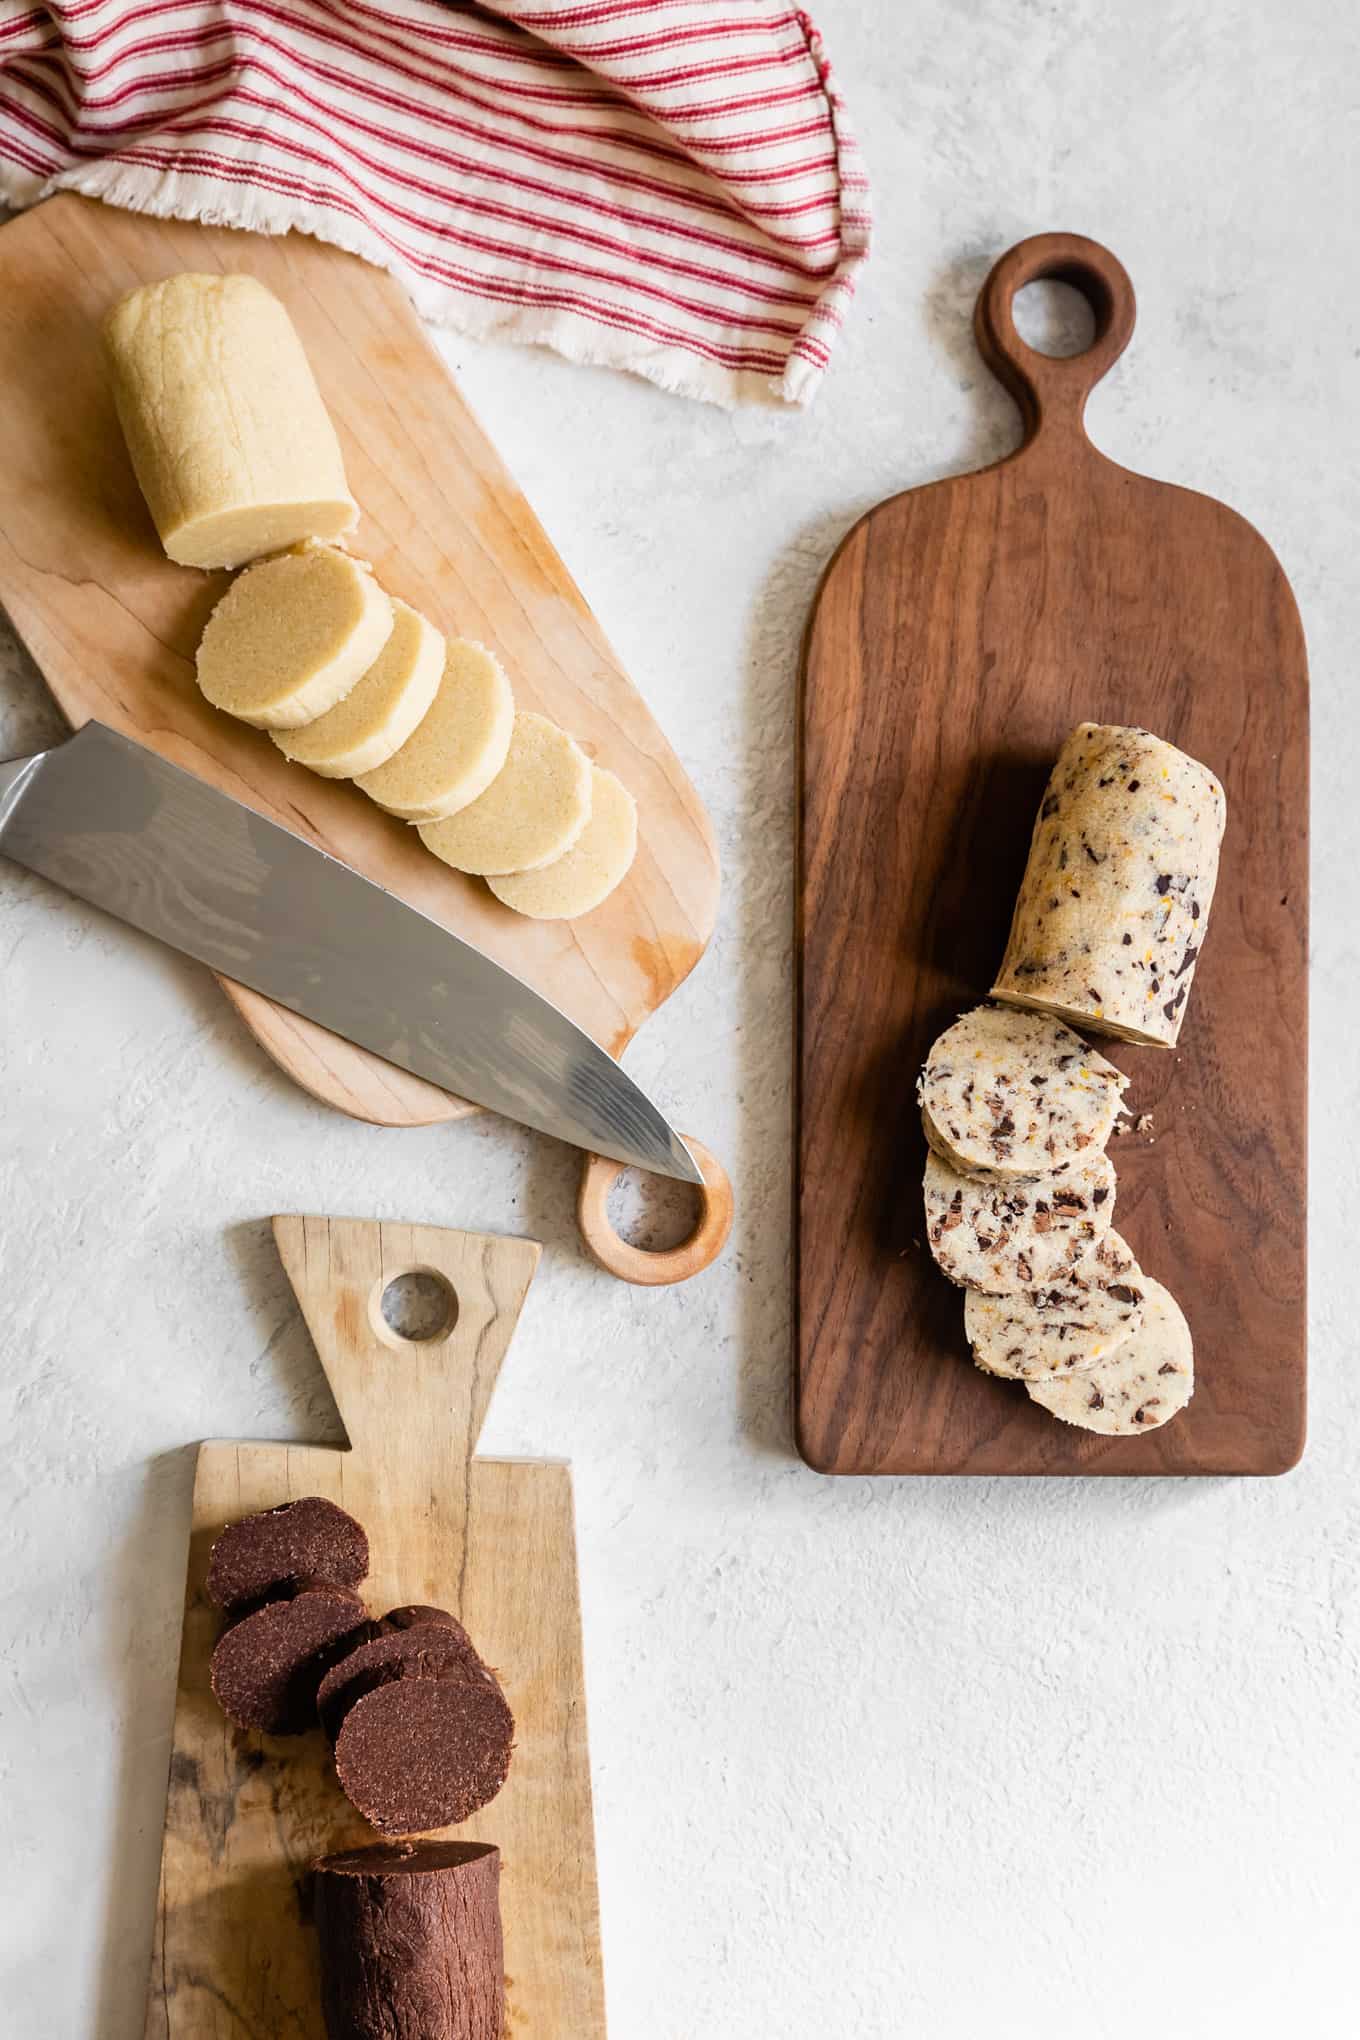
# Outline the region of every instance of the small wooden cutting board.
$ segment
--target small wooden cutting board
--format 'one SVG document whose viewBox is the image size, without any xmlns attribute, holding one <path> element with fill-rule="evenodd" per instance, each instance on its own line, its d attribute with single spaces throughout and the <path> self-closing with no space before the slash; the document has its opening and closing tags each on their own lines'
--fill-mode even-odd
<svg viewBox="0 0 1360 2040">
<path fill-rule="evenodd" d="M 361 1591 L 374 1615 L 409 1602 L 443 1606 L 461 1618 L 481 1654 L 498 1673 L 516 1720 L 515 1750 L 507 1786 L 475 1819 L 450 1832 L 501 1848 L 508 2040 L 604 2040 L 605 2026 L 571 1476 L 565 1463 L 483 1460 L 472 1455 L 540 1253 L 533 1241 L 394 1224 L 283 1216 L 274 1221 L 276 1240 L 350 1437 L 349 1450 L 266 1443 L 205 1443 L 199 1450 L 157 1919 L 145 2036 L 159 2040 L 324 2040 L 308 1870 L 317 1855 L 379 1839 L 342 1797 L 321 1731 L 285 1740 L 238 1732 L 210 1694 L 207 1667 L 222 1621 L 203 1591 L 211 1543 L 230 1520 L 307 1495 L 324 1495 L 353 1513 L 369 1534 L 372 1570 Z M 454 1321 L 434 1339 L 400 1339 L 384 1322 L 380 1299 L 393 1279 L 412 1272 L 438 1275 L 457 1305 Z"/>
<path fill-rule="evenodd" d="M 302 835 L 452 929 L 546 995 L 615 1056 L 700 959 L 717 911 L 718 869 L 711 826 L 692 786 L 532 512 L 458 392 L 399 286 L 379 269 L 303 235 L 271 237 L 141 216 L 64 193 L 0 229 L 0 599 L 73 727 L 95 716 Z M 193 658 L 202 627 L 230 577 L 182 568 L 165 559 L 131 469 L 114 411 L 98 335 L 104 313 L 123 291 L 183 270 L 251 273 L 280 297 L 295 323 L 342 441 L 350 486 L 364 514 L 349 543 L 374 565 L 380 581 L 447 632 L 483 641 L 503 659 L 519 704 L 551 715 L 633 791 L 639 806 L 639 853 L 627 879 L 601 908 L 573 923 L 530 921 L 501 906 L 483 884 L 450 871 L 352 785 L 320 779 L 284 759 L 269 738 L 208 707 L 194 687 Z M 243 987 L 224 987 L 263 1046 L 305 1089 L 361 1119 L 401 1126 L 455 1117 L 471 1108 Z"/>
<path fill-rule="evenodd" d="M 1303 1449 L 1305 1390 L 1308 704 L 1304 638 L 1288 582 L 1262 537 L 1221 503 L 1123 470 L 1090 445 L 1082 423 L 1086 398 L 1129 341 L 1136 311 L 1128 276 L 1106 249 L 1073 235 L 1025 241 L 997 264 L 978 299 L 977 336 L 985 362 L 1018 399 L 1026 431 L 1019 451 L 986 470 L 893 497 L 857 524 L 828 568 L 807 633 L 802 697 L 798 960 L 797 1417 L 800 1451 L 815 1469 L 836 1473 L 1267 1474 L 1287 1470 Z M 1147 1437 L 1107 1440 L 1069 1428 L 970 1364 L 960 1292 L 936 1270 L 923 1236 L 917 1073 L 935 1035 L 988 991 L 1000 961 L 1039 799 L 1061 740 L 1081 720 L 1144 725 L 1210 765 L 1227 789 L 1228 817 L 1217 896 L 1180 1044 L 1174 1052 L 1101 1046 L 1133 1078 L 1126 1102 L 1151 1124 L 1111 1143 L 1118 1179 L 1117 1224 L 1147 1271 L 1178 1297 L 1195 1336 L 1197 1388 L 1188 1410 Z M 1093 305 L 1097 337 L 1082 356 L 1052 360 L 1021 342 L 1010 314 L 1015 291 L 1042 277 L 1074 283 Z"/>
</svg>

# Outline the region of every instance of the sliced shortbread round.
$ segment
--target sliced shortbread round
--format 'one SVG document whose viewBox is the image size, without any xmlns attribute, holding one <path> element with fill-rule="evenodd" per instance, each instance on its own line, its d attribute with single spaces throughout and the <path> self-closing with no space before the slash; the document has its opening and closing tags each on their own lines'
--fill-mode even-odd
<svg viewBox="0 0 1360 2040">
<path fill-rule="evenodd" d="M 447 864 L 464 873 L 485 875 L 528 872 L 548 864 L 567 853 L 581 837 L 591 814 L 591 763 L 577 744 L 545 716 L 519 710 L 504 767 L 478 799 L 446 820 L 422 825 L 419 832 L 426 847 Z"/>
<path fill-rule="evenodd" d="M 325 544 L 309 544 L 251 566 L 237 577 L 210 615 L 197 652 L 197 681 L 208 702 L 259 728 L 295 729 L 325 714 L 347 695 L 378 656 L 392 629 L 392 604 L 363 562 Z"/>
<path fill-rule="evenodd" d="M 637 840 L 637 810 L 635 800 L 614 774 L 595 766 L 591 775 L 590 820 L 572 848 L 551 863 L 533 870 L 488 877 L 489 890 L 505 905 L 526 916 L 539 919 L 568 919 L 582 916 L 601 904 L 622 880 L 634 860 Z"/>
<path fill-rule="evenodd" d="M 928 1155 L 923 1185 L 927 1236 L 936 1262 L 953 1282 L 1002 1295 L 1038 1287 L 1062 1277 L 1108 1231 L 1115 1202 L 1115 1172 L 1107 1154 L 1094 1151 L 1048 1176 L 987 1181 L 965 1177 L 933 1151 Z"/>
<path fill-rule="evenodd" d="M 325 778 L 352 778 L 376 769 L 393 756 L 413 733 L 431 705 L 442 676 L 446 648 L 444 635 L 409 605 L 392 598 L 393 628 L 378 657 L 346 696 L 331 710 L 298 730 L 275 735 L 273 740 L 287 757 Z"/>
<path fill-rule="evenodd" d="M 471 640 L 457 639 L 448 643 L 442 678 L 431 705 L 411 736 L 383 766 L 357 776 L 355 781 L 380 807 L 417 824 L 453 814 L 477 800 L 505 764 L 514 724 L 513 696 L 502 667 L 491 653 Z"/>
<path fill-rule="evenodd" d="M 986 1372 L 1009 1378 L 1031 1379 L 1049 1374 L 1085 1371 L 1118 1349 L 1140 1327 L 1145 1279 L 1121 1235 L 1112 1230 L 1057 1281 L 1004 1296 L 969 1289 L 965 1304 L 965 1329 L 977 1365 Z"/>
<path fill-rule="evenodd" d="M 1193 1341 L 1185 1317 L 1171 1294 L 1158 1282 L 1144 1277 L 1143 1322 L 1140 1329 L 1088 1371 L 1078 1375 L 1052 1376 L 1027 1382 L 1028 1395 L 1061 1421 L 1105 1435 L 1134 1435 L 1161 1426 L 1187 1405 L 1194 1391 Z"/>
<path fill-rule="evenodd" d="M 983 1170 L 997 1176 L 1046 1174 L 1089 1151 L 1105 1149 L 1128 1079 L 1064 1025 L 1045 1016 L 985 1004 L 962 1016 L 935 1041 L 918 1086 L 921 1106 L 948 1159 L 965 1172 Z"/>
</svg>

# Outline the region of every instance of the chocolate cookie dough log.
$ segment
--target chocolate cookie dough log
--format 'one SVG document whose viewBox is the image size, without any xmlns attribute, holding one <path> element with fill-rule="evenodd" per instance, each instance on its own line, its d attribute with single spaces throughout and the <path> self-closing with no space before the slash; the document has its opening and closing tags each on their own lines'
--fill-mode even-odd
<svg viewBox="0 0 1360 2040">
<path fill-rule="evenodd" d="M 347 486 L 340 447 L 299 338 L 281 302 L 250 276 L 184 273 L 134 290 L 114 305 L 103 326 L 115 403 L 136 475 L 168 557 L 201 568 L 235 567 L 309 537 L 335 539 L 355 526 L 359 514 Z"/>
<path fill-rule="evenodd" d="M 1145 1279 L 1126 1243 L 1113 1229 L 1057 1282 L 1003 1296 L 970 1289 L 965 1302 L 965 1329 L 977 1364 L 983 1371 L 1003 1377 L 1028 1380 L 1054 1374 L 1083 1372 L 1109 1356 L 1137 1332 L 1142 1323 Z"/>
<path fill-rule="evenodd" d="M 206 1583 L 207 1596 L 219 1608 L 231 1610 L 256 1601 L 304 1579 L 315 1578 L 341 1586 L 356 1587 L 366 1578 L 369 1568 L 369 1541 L 360 1523 L 325 1497 L 308 1497 L 239 1519 L 220 1534 L 212 1547 Z"/>
<path fill-rule="evenodd" d="M 1084 1155 L 1105 1150 L 1128 1079 L 1067 1027 L 1049 1017 L 985 1004 L 963 1015 L 934 1042 L 918 1086 L 928 1143 L 961 1172 L 994 1178 L 1048 1174 Z"/>
<path fill-rule="evenodd" d="M 449 1678 L 460 1681 L 485 1681 L 500 1691 L 497 1681 L 481 1659 L 465 1630 L 450 1616 L 439 1622 L 424 1621 L 389 1631 L 380 1623 L 378 1636 L 363 1642 L 330 1669 L 317 1691 L 317 1707 L 322 1727 L 334 1745 L 346 1717 L 359 1698 L 381 1686 L 406 1678 Z"/>
<path fill-rule="evenodd" d="M 1130 1436 L 1160 1427 L 1187 1406 L 1194 1389 L 1193 1344 L 1188 1325 L 1176 1301 L 1161 1284 L 1144 1277 L 1143 1320 L 1139 1330 L 1089 1370 L 1080 1374 L 1052 1375 L 1026 1382 L 1029 1397 L 1063 1422 L 1103 1435 Z"/>
<path fill-rule="evenodd" d="M 495 1846 L 467 1841 L 380 1845 L 323 1858 L 314 1865 L 314 1914 L 320 1942 L 322 2004 L 328 2040 L 502 2040 L 505 2019 L 503 1938 L 499 1906 L 500 1856 Z"/>
<path fill-rule="evenodd" d="M 992 996 L 1104 1034 L 1143 1045 L 1174 1045 L 1179 1035 L 1215 889 L 1226 810 L 1223 788 L 1206 766 L 1145 730 L 1085 723 L 1074 730 L 1061 749 L 1039 811 L 1008 943 Z"/>
<path fill-rule="evenodd" d="M 268 1602 L 236 1620 L 220 1637 L 210 1663 L 211 1688 L 222 1710 L 239 1726 L 281 1736 L 300 1734 L 315 1726 L 319 1684 L 332 1666 L 371 1632 L 361 1597 L 352 1589 L 308 1581 L 286 1596 Z"/>
<path fill-rule="evenodd" d="M 933 1256 L 944 1274 L 958 1284 L 994 1293 L 1015 1292 L 1058 1280 L 1108 1231 L 1115 1201 L 1115 1172 L 1107 1154 L 1093 1152 L 1047 1176 L 984 1181 L 962 1175 L 932 1150 L 928 1155 L 923 1187 L 927 1236 Z"/>
<path fill-rule="evenodd" d="M 353 1805 L 381 1833 L 392 1836 L 416 1834 L 461 1823 L 496 1797 L 508 1775 L 514 1736 L 513 1716 L 499 1688 L 487 1678 L 399 1677 L 361 1696 L 346 1712 L 335 1743 L 335 1763 L 340 1784 Z"/>
</svg>

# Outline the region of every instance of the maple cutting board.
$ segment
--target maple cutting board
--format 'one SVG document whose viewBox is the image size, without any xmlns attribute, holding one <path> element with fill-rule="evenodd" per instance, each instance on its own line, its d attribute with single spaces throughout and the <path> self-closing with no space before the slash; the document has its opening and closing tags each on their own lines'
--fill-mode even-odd
<svg viewBox="0 0 1360 2040">
<path fill-rule="evenodd" d="M 1304 1437 L 1308 676 L 1299 617 L 1283 572 L 1258 533 L 1217 501 L 1119 468 L 1084 436 L 1083 405 L 1132 335 L 1135 307 L 1128 276 L 1107 250 L 1074 236 L 1047 235 L 1019 245 L 995 266 L 978 300 L 977 334 L 984 361 L 1018 399 L 1026 432 L 1020 450 L 987 470 L 902 494 L 871 511 L 847 537 L 826 574 L 807 633 L 802 694 L 798 957 L 797 1428 L 804 1458 L 835 1473 L 1215 1474 L 1284 1472 L 1299 1457 Z M 1113 1140 L 1120 1233 L 1183 1306 L 1195 1337 L 1197 1388 L 1188 1410 L 1146 1437 L 1105 1440 L 1056 1423 L 1015 1385 L 986 1378 L 969 1363 L 960 1292 L 936 1271 L 923 1238 L 917 1072 L 936 1033 L 988 991 L 1000 961 L 1039 799 L 1062 738 L 1086 719 L 1147 726 L 1208 764 L 1226 785 L 1228 816 L 1217 895 L 1179 1047 L 1174 1052 L 1101 1045 L 1132 1078 L 1127 1104 L 1152 1126 Z M 1015 291 L 1040 277 L 1076 284 L 1095 311 L 1094 344 L 1074 359 L 1042 357 L 1019 340 L 1010 313 Z"/>
<path fill-rule="evenodd" d="M 210 1695 L 207 1666 L 222 1620 L 203 1593 L 210 1545 L 229 1520 L 309 1494 L 324 1494 L 354 1514 L 369 1533 L 372 1571 L 362 1590 L 374 1614 L 409 1601 L 444 1606 L 458 1615 L 501 1680 L 516 1720 L 515 1753 L 506 1787 L 475 1819 L 448 1833 L 500 1846 L 507 1983 L 507 2040 L 603 2040 L 605 2025 L 571 1482 L 566 1464 L 476 1459 L 474 1447 L 541 1251 L 533 1241 L 394 1224 L 283 1216 L 274 1220 L 275 1237 L 349 1434 L 349 1450 L 266 1443 L 207 1443 L 199 1451 L 155 1940 L 145 2033 L 157 2040 L 324 2040 L 307 1868 L 316 1855 L 378 1839 L 339 1792 L 322 1733 L 275 1739 L 233 1730 Z M 392 1279 L 415 1270 L 440 1276 L 456 1303 L 455 1322 L 439 1336 L 419 1342 L 398 1337 L 383 1320 L 380 1298 Z"/>
<path fill-rule="evenodd" d="M 470 941 L 545 994 L 615 1055 L 699 960 L 714 922 L 719 878 L 711 828 L 696 793 L 531 511 L 463 401 L 400 288 L 381 270 L 296 233 L 274 238 L 134 215 L 65 193 L 0 229 L 0 598 L 73 727 L 97 716 L 331 852 Z M 99 322 L 122 291 L 184 270 L 249 272 L 277 293 L 295 322 L 342 441 L 349 481 L 364 514 L 350 544 L 373 562 L 381 582 L 452 634 L 482 640 L 502 657 L 520 704 L 550 714 L 632 790 L 639 804 L 639 848 L 633 871 L 603 907 L 573 923 L 534 923 L 501 906 L 482 883 L 452 872 L 351 785 L 323 780 L 286 761 L 268 737 L 210 708 L 195 690 L 192 659 L 205 619 L 231 577 L 178 567 L 164 557 L 123 447 L 100 351 Z M 434 1122 L 472 1108 L 245 989 L 224 987 L 267 1051 L 310 1092 L 362 1119 L 396 1125 Z"/>
</svg>

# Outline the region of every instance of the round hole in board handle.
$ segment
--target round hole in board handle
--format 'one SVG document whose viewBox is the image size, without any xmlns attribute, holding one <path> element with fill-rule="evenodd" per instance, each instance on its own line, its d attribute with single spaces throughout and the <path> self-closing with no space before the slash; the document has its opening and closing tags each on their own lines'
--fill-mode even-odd
<svg viewBox="0 0 1360 2040">
<path fill-rule="evenodd" d="M 698 1220 L 686 1238 L 658 1251 L 651 1251 L 620 1236 L 610 1217 L 610 1197 L 620 1177 L 630 1173 L 621 1162 L 594 1155 L 586 1155 L 578 1193 L 578 1224 L 586 1248 L 601 1267 L 618 1278 L 640 1286 L 664 1286 L 684 1281 L 706 1269 L 720 1254 L 730 1234 L 734 1208 L 731 1182 L 721 1164 L 701 1142 L 686 1134 L 682 1138 L 704 1177 L 704 1187 L 698 1194 Z"/>
<path fill-rule="evenodd" d="M 1078 285 L 1052 276 L 1033 280 L 1016 291 L 1011 308 L 1016 331 L 1023 343 L 1035 352 L 1050 359 L 1068 359 L 1087 353 L 1095 343 L 1098 323 L 1096 310 L 1090 298 Z"/>
<path fill-rule="evenodd" d="M 429 1268 L 413 1268 L 390 1278 L 374 1297 L 372 1315 L 375 1329 L 384 1342 L 397 1347 L 414 1344 L 426 1344 L 448 1337 L 458 1319 L 458 1299 L 444 1276 Z"/>
</svg>

